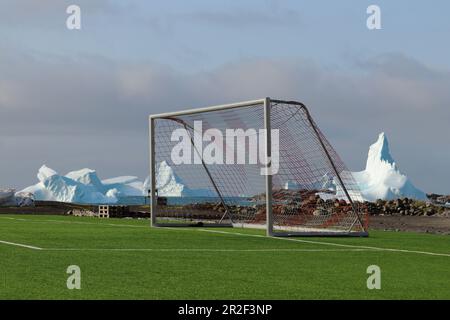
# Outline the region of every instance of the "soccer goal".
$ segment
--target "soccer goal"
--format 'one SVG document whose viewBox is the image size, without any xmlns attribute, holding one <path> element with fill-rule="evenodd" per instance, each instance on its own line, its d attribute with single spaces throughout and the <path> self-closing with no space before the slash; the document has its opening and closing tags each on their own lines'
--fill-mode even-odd
<svg viewBox="0 0 450 320">
<path fill-rule="evenodd" d="M 267 229 L 268 236 L 367 236 L 366 216 L 361 195 L 351 173 L 314 122 L 306 106 L 300 102 L 265 99 L 154 115 L 149 116 L 150 140 L 150 175 L 149 192 L 151 199 L 151 226 L 201 226 L 205 227 L 226 226 Z"/>
</svg>

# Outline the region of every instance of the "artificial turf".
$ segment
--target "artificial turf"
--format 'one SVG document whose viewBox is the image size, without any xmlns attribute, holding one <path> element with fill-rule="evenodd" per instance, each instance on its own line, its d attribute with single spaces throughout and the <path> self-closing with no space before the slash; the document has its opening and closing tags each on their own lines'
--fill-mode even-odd
<svg viewBox="0 0 450 320">
<path fill-rule="evenodd" d="M 115 219 L 57 216 L 0 215 L 0 267 L 0 299 L 450 299 L 450 236 L 395 232 L 372 231 L 369 238 L 304 238 L 286 239 L 264 237 L 264 231 L 232 228 L 211 229 L 189 228 L 150 228 L 148 220 Z M 381 269 L 381 290 L 369 290 L 365 284 L 369 276 L 366 272 L 368 265 L 378 265 Z M 65 271 L 70 264 L 81 268 L 81 290 L 69 290 L 65 284 L 69 275 Z M 20 247 L 5 242 L 32 246 L 37 248 Z"/>
</svg>

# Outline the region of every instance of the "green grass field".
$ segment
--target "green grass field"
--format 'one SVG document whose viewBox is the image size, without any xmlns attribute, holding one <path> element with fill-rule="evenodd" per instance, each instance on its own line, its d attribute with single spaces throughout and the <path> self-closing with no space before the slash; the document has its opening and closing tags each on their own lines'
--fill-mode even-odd
<svg viewBox="0 0 450 320">
<path fill-rule="evenodd" d="M 369 238 L 266 238 L 262 230 L 223 228 L 219 229 L 149 228 L 149 220 L 107 219 L 49 216 L 0 215 L 0 299 L 418 299 L 450 299 L 450 237 L 437 235 L 372 231 Z M 78 265 L 81 269 L 81 290 L 69 290 L 66 286 L 67 275 L 66 270 L 69 265 Z M 367 266 L 376 264 L 381 268 L 381 290 L 367 290 Z"/>
</svg>

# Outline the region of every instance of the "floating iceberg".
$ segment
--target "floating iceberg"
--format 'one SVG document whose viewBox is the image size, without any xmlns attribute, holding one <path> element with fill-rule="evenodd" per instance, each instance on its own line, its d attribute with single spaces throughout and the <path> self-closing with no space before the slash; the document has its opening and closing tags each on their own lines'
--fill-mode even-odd
<svg viewBox="0 0 450 320">
<path fill-rule="evenodd" d="M 44 165 L 39 170 L 37 175 L 39 182 L 35 185 L 28 187 L 21 191 L 34 194 L 35 200 L 55 201 L 77 203 L 113 203 L 117 202 L 117 197 L 105 195 L 110 190 L 106 190 L 94 170 L 87 169 L 71 172 L 64 176 L 59 175 L 56 171 Z"/>
<path fill-rule="evenodd" d="M 64 202 L 73 203 L 98 204 L 113 204 L 118 202 L 119 198 L 132 197 L 142 197 L 147 195 L 149 187 L 149 178 L 144 183 L 134 176 L 124 176 L 101 180 L 98 176 L 95 170 L 87 168 L 70 172 L 63 176 L 44 164 L 39 170 L 37 176 L 39 182 L 32 186 L 28 187 L 16 194 L 32 194 L 35 200 Z M 164 161 L 159 164 L 157 171 L 157 189 L 160 196 L 174 197 L 185 196 L 211 196 L 210 190 L 192 190 L 186 187 L 170 166 Z"/>
<path fill-rule="evenodd" d="M 358 172 L 353 172 L 353 175 L 361 191 L 363 198 L 368 201 L 374 201 L 378 199 L 389 200 L 406 197 L 421 200 L 426 200 L 427 196 L 424 192 L 415 187 L 406 175 L 401 173 L 398 168 L 396 163 L 390 153 L 388 140 L 384 133 L 380 133 L 377 141 L 370 146 L 365 170 Z"/>
<path fill-rule="evenodd" d="M 159 196 L 170 197 L 212 197 L 217 195 L 210 190 L 206 189 L 192 189 L 188 188 L 180 177 L 176 175 L 173 169 L 168 165 L 166 161 L 161 161 L 156 169 L 156 187 Z M 148 177 L 144 183 L 143 188 L 145 194 L 150 188 L 150 181 Z"/>
<path fill-rule="evenodd" d="M 407 176 L 401 173 L 398 168 L 396 163 L 390 153 L 388 140 L 384 133 L 380 133 L 377 141 L 370 146 L 365 170 L 358 172 L 351 172 L 345 171 L 341 173 L 341 178 L 350 185 L 354 179 L 359 189 L 360 190 L 347 190 L 353 198 L 359 200 L 374 201 L 378 199 L 389 200 L 406 197 L 419 200 L 427 200 L 426 194 L 414 186 Z M 330 193 L 319 192 L 318 195 L 324 199 L 346 199 L 345 194 L 334 176 L 330 174 L 326 174 L 315 184 L 305 187 L 308 189 L 330 190 Z M 285 185 L 285 189 L 298 189 L 302 187 L 289 180 Z"/>
</svg>

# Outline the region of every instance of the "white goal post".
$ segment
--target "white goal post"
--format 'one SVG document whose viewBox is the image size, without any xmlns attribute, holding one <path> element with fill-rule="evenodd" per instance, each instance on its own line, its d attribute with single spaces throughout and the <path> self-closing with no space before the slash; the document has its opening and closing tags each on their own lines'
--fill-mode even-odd
<svg viewBox="0 0 450 320">
<path fill-rule="evenodd" d="M 363 200 L 353 176 L 315 123 L 305 105 L 300 102 L 266 98 L 217 106 L 151 115 L 149 119 L 150 161 L 150 178 L 149 189 L 152 226 L 177 226 L 266 228 L 268 236 L 367 236 L 367 216 Z"/>
</svg>

